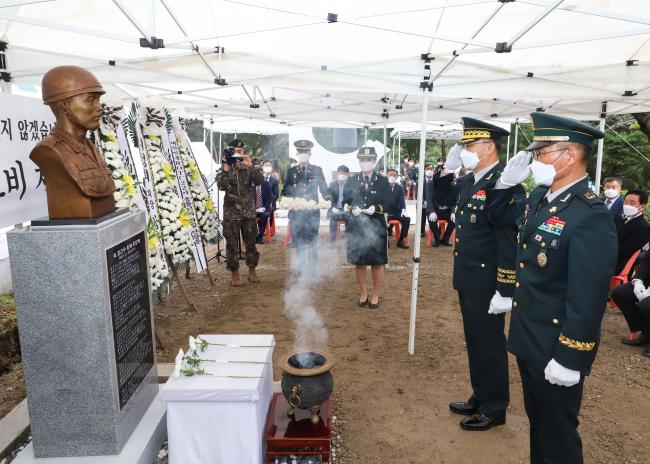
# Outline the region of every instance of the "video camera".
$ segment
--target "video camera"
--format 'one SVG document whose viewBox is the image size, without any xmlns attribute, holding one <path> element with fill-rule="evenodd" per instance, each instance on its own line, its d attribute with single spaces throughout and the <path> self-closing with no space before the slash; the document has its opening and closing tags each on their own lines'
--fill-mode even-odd
<svg viewBox="0 0 650 464">
<path fill-rule="evenodd" d="M 239 154 L 236 153 L 233 147 L 227 147 L 223 150 L 224 162 L 230 165 L 234 165 L 237 162 L 242 160 L 243 156 Z"/>
</svg>

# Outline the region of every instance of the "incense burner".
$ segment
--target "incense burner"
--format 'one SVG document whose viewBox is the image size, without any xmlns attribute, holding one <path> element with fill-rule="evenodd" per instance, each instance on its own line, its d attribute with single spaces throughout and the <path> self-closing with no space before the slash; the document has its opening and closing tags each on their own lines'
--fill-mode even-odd
<svg viewBox="0 0 650 464">
<path fill-rule="evenodd" d="M 330 370 L 334 364 L 329 354 L 321 351 L 302 351 L 300 352 L 290 352 L 284 355 L 278 364 L 283 372 L 281 383 L 282 392 L 290 405 L 287 414 L 293 417 L 295 408 L 309 410 L 311 414 L 311 421 L 314 425 L 320 422 L 320 407 L 330 397 L 333 387 L 333 379 Z"/>
</svg>

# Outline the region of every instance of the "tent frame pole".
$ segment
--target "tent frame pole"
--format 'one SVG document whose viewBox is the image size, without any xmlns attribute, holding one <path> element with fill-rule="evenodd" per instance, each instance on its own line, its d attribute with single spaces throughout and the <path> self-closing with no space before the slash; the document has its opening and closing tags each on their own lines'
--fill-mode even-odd
<svg viewBox="0 0 650 464">
<path fill-rule="evenodd" d="M 594 191 L 597 195 L 600 194 L 601 179 L 602 173 L 602 166 L 604 147 L 604 138 L 598 140 L 598 146 L 596 168 L 594 186 Z M 599 126 L 599 130 L 604 133 L 605 131 L 605 122 L 607 114 L 607 103 L 606 101 L 602 103 L 602 108 L 600 121 Z"/>
<path fill-rule="evenodd" d="M 383 163 L 383 167 L 384 175 L 387 175 L 387 122 L 387 118 L 384 118 L 383 127 L 383 140 L 384 150 Z"/>
<path fill-rule="evenodd" d="M 519 126 L 518 117 L 515 122 L 515 128 L 514 143 L 512 152 L 515 154 L 518 152 L 518 136 Z"/>
<path fill-rule="evenodd" d="M 419 168 L 417 190 L 417 206 L 416 213 L 415 236 L 413 264 L 410 310 L 408 349 L 409 354 L 413 355 L 415 351 L 415 337 L 418 287 L 421 239 L 418 233 L 420 229 L 422 220 L 423 196 L 424 188 L 424 170 L 427 132 L 428 102 L 429 95 L 426 88 L 423 93 L 422 102 L 422 118 L 420 138 Z"/>
</svg>

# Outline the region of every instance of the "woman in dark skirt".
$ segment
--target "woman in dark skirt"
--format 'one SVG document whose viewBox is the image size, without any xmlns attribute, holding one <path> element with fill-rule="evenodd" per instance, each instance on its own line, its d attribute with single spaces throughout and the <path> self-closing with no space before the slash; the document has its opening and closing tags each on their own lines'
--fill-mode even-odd
<svg viewBox="0 0 650 464">
<path fill-rule="evenodd" d="M 388 245 L 387 228 L 384 213 L 384 207 L 390 200 L 390 193 L 388 180 L 373 170 L 377 155 L 373 147 L 362 147 L 357 155 L 361 168 L 361 172 L 351 175 L 346 182 L 344 189 L 344 201 L 348 207 L 351 214 L 350 218 L 347 245 L 347 258 L 349 263 L 355 265 L 360 291 L 359 306 L 368 306 L 372 309 L 376 309 L 379 305 L 379 296 L 384 278 L 384 267 L 388 262 Z M 368 298 L 367 279 L 367 266 L 371 266 L 373 285 L 370 299 Z"/>
</svg>

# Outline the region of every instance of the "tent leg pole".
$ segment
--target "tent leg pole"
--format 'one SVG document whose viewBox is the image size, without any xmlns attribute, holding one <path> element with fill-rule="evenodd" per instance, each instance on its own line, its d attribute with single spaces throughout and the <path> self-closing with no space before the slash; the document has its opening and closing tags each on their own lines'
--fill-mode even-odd
<svg viewBox="0 0 650 464">
<path fill-rule="evenodd" d="M 396 161 L 397 161 L 396 165 L 401 165 L 401 132 L 398 131 L 398 142 L 397 157 Z M 401 171 L 400 174 L 401 175 L 402 175 Z"/>
<path fill-rule="evenodd" d="M 417 191 L 417 206 L 415 230 L 415 238 L 413 262 L 414 260 L 412 279 L 409 330 L 408 351 L 410 355 L 414 355 L 417 303 L 421 238 L 419 234 L 422 219 L 423 193 L 423 187 L 425 156 L 426 147 L 428 108 L 428 91 L 425 89 L 423 93 L 422 102 L 422 121 L 420 139 L 419 168 Z"/>
<path fill-rule="evenodd" d="M 383 142 L 384 148 L 383 165 L 384 175 L 387 175 L 387 124 L 387 120 L 388 119 L 384 118 L 383 131 Z"/>
<path fill-rule="evenodd" d="M 519 128 L 518 117 L 515 122 L 515 128 L 514 143 L 512 152 L 515 154 L 518 152 L 518 134 Z"/>
<path fill-rule="evenodd" d="M 594 192 L 598 195 L 600 192 L 601 181 L 602 171 L 602 166 L 604 147 L 604 138 L 598 140 L 598 144 L 597 159 L 595 176 L 594 187 Z M 607 102 L 603 102 L 602 107 L 601 117 L 599 126 L 599 130 L 604 133 L 605 131 L 605 124 L 607 108 Z"/>
<path fill-rule="evenodd" d="M 510 153 L 510 135 L 508 135 L 507 140 L 507 148 L 506 161 L 509 161 Z"/>
</svg>

